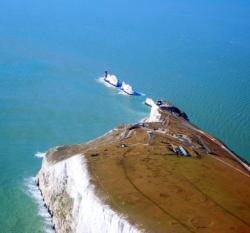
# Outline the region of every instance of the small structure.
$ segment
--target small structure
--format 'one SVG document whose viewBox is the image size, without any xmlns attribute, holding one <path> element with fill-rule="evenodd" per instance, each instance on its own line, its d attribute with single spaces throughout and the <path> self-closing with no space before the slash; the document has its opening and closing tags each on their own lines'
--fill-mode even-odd
<svg viewBox="0 0 250 233">
<path fill-rule="evenodd" d="M 178 156 L 182 156 L 186 157 L 190 156 L 188 152 L 181 146 L 176 146 L 172 145 L 172 151 Z"/>
</svg>

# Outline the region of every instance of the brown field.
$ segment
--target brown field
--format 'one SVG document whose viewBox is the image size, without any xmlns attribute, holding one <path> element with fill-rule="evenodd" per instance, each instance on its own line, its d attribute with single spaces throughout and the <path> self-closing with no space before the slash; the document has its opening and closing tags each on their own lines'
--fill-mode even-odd
<svg viewBox="0 0 250 233">
<path fill-rule="evenodd" d="M 127 217 L 128 221 L 147 232 L 158 233 L 180 233 L 184 232 L 225 233 L 233 232 L 244 233 L 250 232 L 250 181 L 249 172 L 227 148 L 217 140 L 183 120 L 163 113 L 164 123 L 147 123 L 143 127 L 129 130 L 129 126 L 121 126 L 104 136 L 87 144 L 63 147 L 56 152 L 51 151 L 47 156 L 50 160 L 60 160 L 77 153 L 84 154 L 88 162 L 89 171 L 91 175 L 91 182 L 95 185 L 96 191 L 100 198 L 118 212 Z M 173 146 L 182 146 L 189 153 L 190 157 L 178 156 L 172 150 Z M 149 138 L 148 132 L 151 132 L 152 138 Z"/>
</svg>

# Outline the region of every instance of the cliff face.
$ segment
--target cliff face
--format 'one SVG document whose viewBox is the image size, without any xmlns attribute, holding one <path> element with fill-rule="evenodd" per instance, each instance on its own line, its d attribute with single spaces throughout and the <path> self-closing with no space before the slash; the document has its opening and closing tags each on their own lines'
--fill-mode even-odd
<svg viewBox="0 0 250 233">
<path fill-rule="evenodd" d="M 42 167 L 37 176 L 37 182 L 47 207 L 52 216 L 56 232 L 62 233 L 77 232 L 115 232 L 171 232 L 175 233 L 184 232 L 250 232 L 250 203 L 249 196 L 250 192 L 249 165 L 243 162 L 222 143 L 181 118 L 165 112 L 154 106 L 149 117 L 144 123 L 121 126 L 86 144 L 59 147 L 49 150 L 43 160 Z"/>
<path fill-rule="evenodd" d="M 131 226 L 125 219 L 117 214 L 106 205 L 95 195 L 93 186 L 90 182 L 89 174 L 87 170 L 86 161 L 84 157 L 80 155 L 73 155 L 73 156 L 65 160 L 55 163 L 51 163 L 47 161 L 46 156 L 43 161 L 42 168 L 37 177 L 38 184 L 49 212 L 53 218 L 54 226 L 57 232 L 67 233 L 72 232 L 129 232 L 134 233 L 139 231 L 136 228 Z"/>
</svg>

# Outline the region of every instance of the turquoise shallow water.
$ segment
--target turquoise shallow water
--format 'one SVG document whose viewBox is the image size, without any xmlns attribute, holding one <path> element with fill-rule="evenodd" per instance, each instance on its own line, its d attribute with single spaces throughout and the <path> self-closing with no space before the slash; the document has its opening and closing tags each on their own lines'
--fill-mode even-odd
<svg viewBox="0 0 250 233">
<path fill-rule="evenodd" d="M 0 4 L 0 209 L 0 233 L 34 233 L 43 232 L 43 220 L 38 214 L 38 207 L 27 192 L 26 180 L 35 175 L 40 167 L 41 161 L 33 156 L 37 151 L 44 151 L 56 145 L 80 143 L 96 137 L 121 123 L 136 122 L 147 115 L 148 110 L 142 103 L 145 97 L 131 98 L 117 94 L 117 92 L 98 83 L 97 79 L 106 68 L 133 85 L 138 90 L 154 98 L 166 98 L 187 112 L 191 121 L 222 140 L 241 156 L 250 160 L 250 117 L 250 4 L 246 1 L 153 1 L 133 1 L 119 2 L 110 0 L 103 3 L 96 1 L 90 2 L 75 0 L 69 2 L 56 0 L 52 2 L 45 0 L 40 2 L 15 0 L 9 1 L 2 0 Z"/>
</svg>

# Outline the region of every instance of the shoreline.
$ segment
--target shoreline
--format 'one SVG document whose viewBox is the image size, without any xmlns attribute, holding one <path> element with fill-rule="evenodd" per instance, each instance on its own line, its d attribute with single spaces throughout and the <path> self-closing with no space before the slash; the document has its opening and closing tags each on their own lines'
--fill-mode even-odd
<svg viewBox="0 0 250 233">
<path fill-rule="evenodd" d="M 78 154 L 83 154 L 87 167 L 82 170 L 83 175 L 88 170 L 90 184 L 93 188 L 93 193 L 107 206 L 118 215 L 125 216 L 129 223 L 141 226 L 142 231 L 151 232 L 200 232 L 199 228 L 207 228 L 214 232 L 228 233 L 230 227 L 236 228 L 240 232 L 249 228 L 248 217 L 244 204 L 249 201 L 244 194 L 250 192 L 247 165 L 237 157 L 233 156 L 227 147 L 218 140 L 182 118 L 174 116 L 168 112 L 152 109 L 150 117 L 143 122 L 119 126 L 99 137 L 84 144 L 56 147 L 49 150 L 43 159 L 43 165 L 38 175 L 40 188 L 47 206 L 54 219 L 57 212 L 63 211 L 61 217 L 57 217 L 57 224 L 54 220 L 56 230 L 60 233 L 66 232 L 60 229 L 71 229 L 71 226 L 75 226 L 74 204 L 68 203 L 79 203 L 76 198 L 78 190 L 76 186 L 68 182 L 75 179 L 69 169 L 74 163 L 72 159 Z M 60 194 L 56 199 L 52 196 L 62 189 L 67 190 L 65 194 Z M 63 199 L 67 204 L 64 210 L 59 209 L 65 205 L 56 201 Z M 176 152 L 174 148 L 181 148 L 185 153 Z M 241 207 L 241 211 L 236 210 L 234 202 Z M 79 210 L 84 214 L 84 205 Z M 230 220 L 230 225 L 224 224 Z M 158 218 L 160 223 L 153 219 Z M 76 169 L 80 173 L 80 168 Z M 119 220 L 115 220 L 118 225 Z M 58 184 L 57 179 L 61 180 Z M 88 217 L 92 219 L 93 215 Z M 120 230 L 116 232 L 124 232 Z"/>
<path fill-rule="evenodd" d="M 205 136 L 210 140 L 216 143 L 229 153 L 233 159 L 237 160 L 247 171 L 248 172 L 250 172 L 250 168 L 249 164 L 250 164 L 248 160 L 239 155 L 229 148 L 223 141 L 204 131 L 192 123 L 188 123 L 190 124 L 185 126 L 190 127 L 190 126 L 195 130 L 201 133 Z M 248 176 L 250 177 L 249 174 Z"/>
<path fill-rule="evenodd" d="M 25 186 L 27 189 L 27 194 L 33 199 L 37 206 L 38 210 L 38 216 L 42 218 L 43 226 L 44 229 L 43 229 L 45 233 L 55 233 L 55 230 L 53 225 L 51 211 L 50 212 L 46 205 L 43 198 L 42 193 L 37 183 L 36 177 L 30 177 L 25 180 Z"/>
<path fill-rule="evenodd" d="M 124 216 L 113 211 L 108 205 L 104 204 L 100 198 L 95 194 L 93 185 L 90 182 L 85 156 L 80 154 L 73 155 L 65 161 L 60 161 L 55 165 L 49 163 L 45 156 L 43 162 L 43 166 L 36 178 L 36 184 L 44 202 L 44 206 L 46 209 L 52 220 L 52 228 L 54 232 L 72 232 L 76 233 L 89 232 L 109 232 L 110 229 L 113 232 L 135 233 L 144 232 L 139 230 L 134 226 L 129 224 Z M 61 212 L 60 201 L 59 204 L 55 198 L 64 198 L 69 205 L 66 209 L 70 212 L 63 213 L 68 216 L 66 221 L 71 221 L 68 225 L 64 223 L 64 221 L 57 212 Z M 53 179 L 53 177 L 49 178 L 48 176 L 57 176 L 61 177 L 55 181 L 58 183 L 64 183 L 66 187 L 54 184 L 50 191 L 46 190 L 46 179 Z M 68 191 L 67 198 L 63 193 Z M 74 180 L 69 180 L 68 177 L 70 177 Z M 70 188 L 74 190 L 67 190 Z"/>
</svg>

